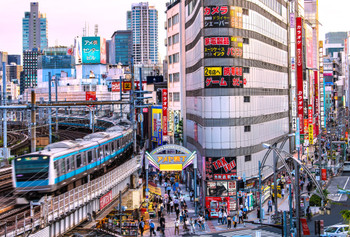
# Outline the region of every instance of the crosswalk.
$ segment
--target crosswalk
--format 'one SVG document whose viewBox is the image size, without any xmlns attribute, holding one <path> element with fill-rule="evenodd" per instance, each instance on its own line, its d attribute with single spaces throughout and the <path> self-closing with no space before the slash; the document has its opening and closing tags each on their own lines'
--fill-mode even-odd
<svg viewBox="0 0 350 237">
<path fill-rule="evenodd" d="M 218 236 L 227 237 L 264 237 L 279 237 L 282 235 L 265 230 L 258 230 L 246 229 L 248 230 L 243 230 L 231 232 L 223 233 L 218 234 Z M 257 233 L 260 232 L 260 234 Z"/>
</svg>

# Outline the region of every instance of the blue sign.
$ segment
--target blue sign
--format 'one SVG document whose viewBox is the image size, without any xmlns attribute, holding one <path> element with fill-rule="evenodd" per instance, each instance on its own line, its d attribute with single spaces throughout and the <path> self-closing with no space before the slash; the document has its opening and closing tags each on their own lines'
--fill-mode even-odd
<svg viewBox="0 0 350 237">
<path fill-rule="evenodd" d="M 157 138 L 158 142 L 158 146 L 162 146 L 162 138 L 163 132 L 162 134 L 162 129 L 159 129 L 158 132 L 158 140 Z"/>
<path fill-rule="evenodd" d="M 300 147 L 300 119 L 298 116 L 296 123 L 296 132 L 295 134 L 296 146 L 299 151 Z"/>
<path fill-rule="evenodd" d="M 96 64 L 100 63 L 101 58 L 100 57 L 101 53 L 100 48 L 101 48 L 100 43 L 100 37 L 82 37 L 82 63 L 92 63 L 90 64 L 96 63 Z"/>
</svg>

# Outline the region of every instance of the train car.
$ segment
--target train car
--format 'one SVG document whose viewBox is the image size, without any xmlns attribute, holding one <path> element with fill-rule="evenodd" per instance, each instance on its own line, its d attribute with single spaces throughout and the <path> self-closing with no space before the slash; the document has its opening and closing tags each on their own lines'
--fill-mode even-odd
<svg viewBox="0 0 350 237">
<path fill-rule="evenodd" d="M 24 203 L 30 200 L 39 200 L 41 196 L 59 194 L 69 190 L 83 183 L 87 182 L 88 177 L 93 178 L 103 174 L 111 164 L 121 162 L 126 159 L 130 158 L 133 146 L 132 131 L 130 125 L 124 126 L 115 126 L 108 129 L 104 132 L 99 132 L 87 135 L 82 139 L 61 141 L 46 146 L 43 150 L 15 158 L 12 166 L 13 178 L 13 184 L 18 203 Z"/>
</svg>

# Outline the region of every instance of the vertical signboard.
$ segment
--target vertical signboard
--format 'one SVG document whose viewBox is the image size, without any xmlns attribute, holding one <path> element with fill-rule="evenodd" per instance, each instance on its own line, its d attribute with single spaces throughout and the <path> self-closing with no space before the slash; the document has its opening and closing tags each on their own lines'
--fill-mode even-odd
<svg viewBox="0 0 350 237">
<path fill-rule="evenodd" d="M 300 120 L 300 135 L 304 134 L 303 123 L 302 125 L 303 119 L 303 68 L 302 41 L 302 18 L 297 16 L 296 21 L 296 48 L 297 68 L 297 104 L 298 116 Z"/>
<path fill-rule="evenodd" d="M 308 109 L 308 123 L 309 135 L 308 133 L 309 137 L 309 144 L 313 145 L 313 108 L 311 104 L 309 104 Z"/>
<path fill-rule="evenodd" d="M 321 176 L 323 181 L 326 181 L 327 179 L 327 170 L 325 169 L 321 169 Z"/>
<path fill-rule="evenodd" d="M 168 127 L 167 122 L 168 124 L 168 118 L 167 120 L 168 114 L 168 90 L 166 89 L 162 89 L 162 114 L 163 118 L 162 121 L 163 135 L 166 136 L 168 132 L 167 127 Z"/>
<path fill-rule="evenodd" d="M 299 151 L 300 147 L 300 122 L 299 120 L 301 119 L 297 118 L 296 121 L 297 121 L 296 124 L 296 134 L 295 132 L 296 140 L 296 147 Z"/>
<path fill-rule="evenodd" d="M 315 70 L 314 72 L 315 88 L 314 106 L 314 112 L 316 116 L 315 121 L 315 136 L 318 136 L 319 134 L 319 112 L 320 114 L 319 107 L 319 88 L 318 71 Z"/>
<path fill-rule="evenodd" d="M 100 50 L 101 54 L 100 55 L 101 59 L 100 57 L 100 63 L 102 64 L 106 64 L 106 40 L 107 39 L 103 38 L 102 39 Z"/>
<path fill-rule="evenodd" d="M 153 106 L 152 109 L 152 141 L 157 142 L 161 137 L 159 133 L 159 130 L 161 130 L 162 122 L 162 107 L 160 106 Z"/>
<path fill-rule="evenodd" d="M 312 35 L 313 37 L 312 27 L 307 24 L 306 25 L 305 31 L 306 45 L 306 67 L 309 68 L 313 68 L 313 42 Z"/>
<path fill-rule="evenodd" d="M 303 236 L 310 235 L 310 231 L 307 223 L 306 218 L 300 218 L 301 224 L 302 224 Z"/>
<path fill-rule="evenodd" d="M 321 128 L 324 128 L 325 126 L 325 117 L 324 119 L 325 113 L 325 108 L 324 87 L 323 74 L 324 70 L 323 63 L 323 41 L 319 41 L 319 61 L 320 65 L 319 72 L 319 88 L 320 106 L 320 122 Z"/>
<path fill-rule="evenodd" d="M 101 55 L 100 48 L 101 50 L 100 41 L 100 37 L 82 37 L 82 63 L 91 64 L 100 63 L 101 58 L 100 55 Z"/>
</svg>

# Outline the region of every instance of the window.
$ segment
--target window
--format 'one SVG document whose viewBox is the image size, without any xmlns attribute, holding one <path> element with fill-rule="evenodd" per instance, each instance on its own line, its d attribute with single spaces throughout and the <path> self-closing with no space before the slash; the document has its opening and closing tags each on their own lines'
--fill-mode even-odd
<svg viewBox="0 0 350 237">
<path fill-rule="evenodd" d="M 172 37 L 170 37 L 172 36 L 168 37 L 168 46 L 171 46 L 172 44 Z"/>
<path fill-rule="evenodd" d="M 114 143 L 113 141 L 111 144 L 111 152 L 115 152 L 115 148 Z"/>
<path fill-rule="evenodd" d="M 65 163 L 65 159 L 63 159 L 59 162 L 61 162 L 61 168 L 60 166 L 61 174 L 63 174 L 65 173 L 65 167 L 66 167 Z"/>
<path fill-rule="evenodd" d="M 168 100 L 169 98 L 169 102 L 172 102 L 172 98 L 173 94 L 172 92 L 169 92 L 169 96 Z"/>
<path fill-rule="evenodd" d="M 77 168 L 79 168 L 81 166 L 82 162 L 81 155 L 80 154 L 76 156 L 76 160 Z"/>
<path fill-rule="evenodd" d="M 173 74 L 169 74 L 169 82 L 172 82 L 173 80 Z"/>
<path fill-rule="evenodd" d="M 246 155 L 245 158 L 245 162 L 247 162 L 251 161 L 251 155 Z"/>
<path fill-rule="evenodd" d="M 170 17 L 168 20 L 168 28 L 172 27 L 171 26 L 172 19 Z"/>
<path fill-rule="evenodd" d="M 243 7 L 242 11 L 243 15 L 249 15 L 249 10 L 248 9 L 244 9 Z"/>
<path fill-rule="evenodd" d="M 250 132 L 251 130 L 251 126 L 249 125 L 245 126 L 244 127 L 244 132 Z"/>
<path fill-rule="evenodd" d="M 250 73 L 250 68 L 248 67 L 243 67 L 243 73 Z"/>
<path fill-rule="evenodd" d="M 249 38 L 243 38 L 243 44 L 249 44 Z"/>
<path fill-rule="evenodd" d="M 250 96 L 244 96 L 244 101 L 245 103 L 249 103 L 250 101 Z"/>
<path fill-rule="evenodd" d="M 190 15 L 192 13 L 197 2 L 197 0 L 192 0 L 188 5 L 188 11 L 187 15 Z"/>
<path fill-rule="evenodd" d="M 174 73 L 173 76 L 173 82 L 179 82 L 179 73 Z"/>
<path fill-rule="evenodd" d="M 66 161 L 67 172 L 71 170 L 72 168 L 71 160 L 70 157 L 68 157 L 65 159 Z"/>
<path fill-rule="evenodd" d="M 170 55 L 169 58 L 169 62 L 167 63 L 172 64 L 172 55 Z"/>
<path fill-rule="evenodd" d="M 87 153 L 88 163 L 91 163 L 93 158 L 92 155 L 92 151 L 88 151 Z"/>
<path fill-rule="evenodd" d="M 172 24 L 173 26 L 178 23 L 179 23 L 179 14 L 177 14 L 173 16 L 172 19 Z"/>
<path fill-rule="evenodd" d="M 179 53 L 177 53 L 173 55 L 173 63 L 178 63 L 179 61 Z"/>
<path fill-rule="evenodd" d="M 178 33 L 172 36 L 172 43 L 174 44 L 179 43 L 179 33 Z"/>
<path fill-rule="evenodd" d="M 175 102 L 179 102 L 180 100 L 180 95 L 179 94 L 181 93 L 177 92 L 174 92 L 173 95 L 173 101 Z"/>
</svg>

